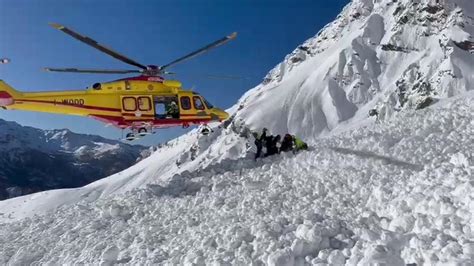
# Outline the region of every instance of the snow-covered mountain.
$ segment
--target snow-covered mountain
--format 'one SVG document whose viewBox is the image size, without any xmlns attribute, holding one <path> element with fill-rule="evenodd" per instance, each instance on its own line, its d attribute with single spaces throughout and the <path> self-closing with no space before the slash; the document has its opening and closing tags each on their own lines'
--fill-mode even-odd
<svg viewBox="0 0 474 266">
<path fill-rule="evenodd" d="M 319 34 L 303 43 L 268 74 L 263 83 L 247 93 L 240 102 L 238 117 L 254 128 L 267 127 L 278 133 L 292 132 L 309 139 L 322 134 L 326 134 L 343 125 L 358 124 L 366 118 L 370 109 L 377 108 L 382 120 L 401 110 L 419 108 L 439 98 L 445 98 L 470 90 L 474 84 L 474 38 L 474 3 L 469 0 L 401 0 L 397 1 L 385 0 L 353 0 L 334 21 L 321 30 Z"/>
<path fill-rule="evenodd" d="M 474 261 L 474 190 L 472 185 L 474 138 L 473 108 L 474 94 L 470 90 L 474 80 L 472 46 L 474 8 L 470 0 L 419 1 L 397 0 L 353 0 L 337 19 L 299 47 L 266 76 L 262 83 L 245 94 L 231 110 L 233 116 L 208 136 L 199 136 L 195 130 L 170 142 L 152 155 L 126 170 L 78 189 L 48 191 L 1 202 L 0 243 L 6 243 L 0 251 L 0 262 L 13 264 L 44 263 L 63 263 L 198 264 L 314 265 L 333 264 L 365 265 L 379 263 L 387 265 L 424 264 L 468 264 Z M 253 162 L 253 142 L 250 131 L 267 127 L 274 134 L 295 133 L 310 142 L 312 150 L 295 156 L 290 154 Z M 373 108 L 379 111 L 378 122 L 366 115 Z M 49 212 L 48 216 L 33 216 Z"/>
<path fill-rule="evenodd" d="M 127 168 L 137 162 L 147 151 L 145 147 L 128 145 L 117 141 L 108 140 L 98 136 L 77 134 L 67 130 L 42 130 L 21 126 L 17 123 L 0 120 L 0 199 L 8 198 L 51 189 L 79 187 Z"/>
</svg>

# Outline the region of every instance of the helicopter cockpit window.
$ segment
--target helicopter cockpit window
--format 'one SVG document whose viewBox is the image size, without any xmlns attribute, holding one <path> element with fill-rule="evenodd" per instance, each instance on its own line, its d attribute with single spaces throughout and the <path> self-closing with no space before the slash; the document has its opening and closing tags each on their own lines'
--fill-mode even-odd
<svg viewBox="0 0 474 266">
<path fill-rule="evenodd" d="M 196 96 L 193 97 L 194 108 L 198 110 L 204 110 L 205 108 L 202 101 L 200 97 Z"/>
<path fill-rule="evenodd" d="M 208 109 L 210 109 L 214 108 L 214 106 L 204 98 L 203 98 L 206 105 Z"/>
</svg>

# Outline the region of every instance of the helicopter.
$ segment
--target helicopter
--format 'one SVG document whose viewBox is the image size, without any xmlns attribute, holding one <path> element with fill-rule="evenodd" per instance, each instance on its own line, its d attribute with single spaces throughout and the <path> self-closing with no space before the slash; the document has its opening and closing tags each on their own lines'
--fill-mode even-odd
<svg viewBox="0 0 474 266">
<path fill-rule="evenodd" d="M 159 66 L 155 65 L 144 65 L 107 47 L 88 37 L 80 34 L 60 24 L 50 23 L 52 27 L 120 61 L 138 68 L 129 70 L 103 69 L 53 68 L 45 68 L 46 71 L 53 72 L 85 73 L 96 74 L 127 74 L 136 73 L 140 75 L 107 82 L 96 83 L 86 90 L 30 92 L 19 92 L 0 79 L 0 108 L 7 110 L 20 110 L 82 116 L 90 117 L 123 130 L 131 130 L 126 135 L 126 140 L 135 140 L 148 134 L 152 134 L 154 129 L 180 126 L 186 128 L 192 125 L 203 125 L 205 129 L 209 122 L 221 122 L 229 117 L 228 113 L 210 103 L 197 92 L 182 89 L 182 83 L 176 80 L 165 80 L 162 76 L 176 74 L 167 71 L 170 67 L 211 50 L 236 38 L 236 32 L 224 37 L 167 64 Z M 3 63 L 9 63 L 8 59 Z"/>
</svg>

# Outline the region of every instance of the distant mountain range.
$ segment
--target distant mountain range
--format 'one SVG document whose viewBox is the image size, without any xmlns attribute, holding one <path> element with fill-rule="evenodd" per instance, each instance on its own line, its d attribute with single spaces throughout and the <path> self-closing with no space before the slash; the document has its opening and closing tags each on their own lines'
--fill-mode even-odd
<svg viewBox="0 0 474 266">
<path fill-rule="evenodd" d="M 82 186 L 125 169 L 136 163 L 140 159 L 149 155 L 148 148 L 141 146 L 134 146 L 92 135 L 76 134 L 66 129 L 60 130 L 42 130 L 30 127 L 25 127 L 13 122 L 0 120 L 0 200 L 45 190 L 78 187 Z"/>
</svg>

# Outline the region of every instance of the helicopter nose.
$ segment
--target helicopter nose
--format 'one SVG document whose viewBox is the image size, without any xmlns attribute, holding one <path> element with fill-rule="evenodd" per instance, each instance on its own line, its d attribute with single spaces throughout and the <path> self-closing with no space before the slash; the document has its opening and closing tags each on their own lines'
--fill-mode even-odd
<svg viewBox="0 0 474 266">
<path fill-rule="evenodd" d="M 214 112 L 217 116 L 221 122 L 222 121 L 225 120 L 229 118 L 229 114 L 226 112 L 220 109 L 216 108 L 214 108 Z"/>
</svg>

